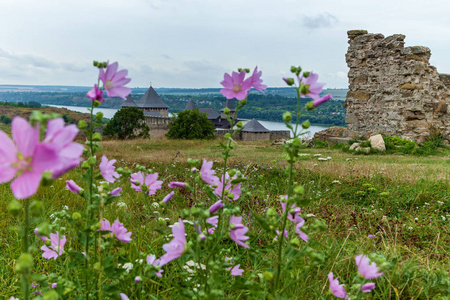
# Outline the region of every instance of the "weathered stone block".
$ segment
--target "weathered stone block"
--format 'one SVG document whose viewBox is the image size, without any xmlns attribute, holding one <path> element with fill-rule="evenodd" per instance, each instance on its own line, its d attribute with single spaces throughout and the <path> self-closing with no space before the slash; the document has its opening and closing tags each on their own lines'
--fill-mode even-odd
<svg viewBox="0 0 450 300">
<path fill-rule="evenodd" d="M 407 84 L 403 84 L 397 87 L 400 89 L 411 90 L 415 90 L 413 89 L 419 88 L 419 84 L 411 83 L 405 83 Z"/>
<path fill-rule="evenodd" d="M 363 91 L 350 91 L 347 93 L 347 97 L 350 98 L 352 98 L 356 100 L 360 100 L 365 101 L 370 99 L 370 93 Z"/>
<path fill-rule="evenodd" d="M 372 136 L 369 138 L 369 142 L 370 142 L 372 148 L 380 151 L 384 151 L 386 150 L 385 143 L 381 134 L 377 134 L 377 135 Z"/>
</svg>

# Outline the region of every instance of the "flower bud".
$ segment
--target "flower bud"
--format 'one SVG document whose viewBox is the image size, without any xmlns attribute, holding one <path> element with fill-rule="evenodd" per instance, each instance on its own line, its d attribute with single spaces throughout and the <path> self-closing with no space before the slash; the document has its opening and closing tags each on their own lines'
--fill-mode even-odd
<svg viewBox="0 0 450 300">
<path fill-rule="evenodd" d="M 272 207 L 268 209 L 266 213 L 267 218 L 268 217 L 272 217 L 277 215 L 277 214 L 276 210 Z"/>
<path fill-rule="evenodd" d="M 43 298 L 43 300 L 58 300 L 59 298 L 59 297 L 58 293 L 54 290 L 49 290 L 51 291 L 46 292 Z"/>
<path fill-rule="evenodd" d="M 82 169 L 89 169 L 90 167 L 87 161 L 84 161 L 81 166 Z"/>
<path fill-rule="evenodd" d="M 313 101 L 309 101 L 311 102 L 306 103 L 305 108 L 308 110 L 314 110 L 315 107 L 314 106 Z"/>
<path fill-rule="evenodd" d="M 286 122 L 290 122 L 292 118 L 292 116 L 290 112 L 285 112 L 283 115 L 283 120 Z"/>
<path fill-rule="evenodd" d="M 201 243 L 202 242 L 206 240 L 206 238 L 205 234 L 201 233 L 201 234 L 197 236 L 197 242 Z"/>
<path fill-rule="evenodd" d="M 309 90 L 307 85 L 301 84 L 300 89 L 300 93 L 303 95 L 305 95 L 309 93 Z"/>
<path fill-rule="evenodd" d="M 286 83 L 289 87 L 290 86 L 294 85 L 294 79 L 292 78 L 288 78 L 284 77 L 283 79 Z"/>
<path fill-rule="evenodd" d="M 87 128 L 87 124 L 84 120 L 80 120 L 78 123 L 78 128 L 82 130 L 83 129 Z"/>
<path fill-rule="evenodd" d="M 299 185 L 294 188 L 294 192 L 297 194 L 302 195 L 304 194 L 304 187 L 300 185 Z"/>
<path fill-rule="evenodd" d="M 104 116 L 102 112 L 97 112 L 95 117 L 97 121 L 101 121 L 103 117 Z"/>
<path fill-rule="evenodd" d="M 300 240 L 296 237 L 290 240 L 290 245 L 294 247 L 299 247 L 300 245 Z"/>
<path fill-rule="evenodd" d="M 93 106 L 96 107 L 100 106 L 101 104 L 101 102 L 97 100 L 96 100 L 93 102 Z"/>
<path fill-rule="evenodd" d="M 48 223 L 46 222 L 44 222 L 38 225 L 37 231 L 40 236 L 48 236 L 50 233 L 50 227 Z"/>
<path fill-rule="evenodd" d="M 81 214 L 78 212 L 74 212 L 72 215 L 72 219 L 75 220 L 79 220 L 81 218 Z"/>
<path fill-rule="evenodd" d="M 14 199 L 9 203 L 8 208 L 8 210 L 11 215 L 15 217 L 16 216 L 17 216 L 21 213 L 22 209 L 22 205 L 15 199 Z"/>
<path fill-rule="evenodd" d="M 195 173 L 198 172 L 198 169 L 194 167 L 191 169 L 191 172 Z"/>
<path fill-rule="evenodd" d="M 239 103 L 241 106 L 245 106 L 247 102 L 247 98 L 244 99 L 239 102 Z"/>
<path fill-rule="evenodd" d="M 293 66 L 291 66 L 291 70 L 290 68 L 291 73 L 296 73 L 297 71 L 297 67 Z"/>
<path fill-rule="evenodd" d="M 135 278 L 135 282 L 140 282 L 142 280 L 140 276 L 136 276 Z"/>
<path fill-rule="evenodd" d="M 236 174 L 236 170 L 234 169 L 232 169 L 228 171 L 229 176 L 232 177 Z"/>
<path fill-rule="evenodd" d="M 43 206 L 41 201 L 33 201 L 30 206 L 30 212 L 33 217 L 37 217 L 41 215 L 43 211 Z"/>
<path fill-rule="evenodd" d="M 309 120 L 307 120 L 302 123 L 302 128 L 304 129 L 308 129 L 310 127 L 310 123 Z"/>
<path fill-rule="evenodd" d="M 101 141 L 102 139 L 102 137 L 100 133 L 96 132 L 97 133 L 94 133 L 92 138 L 93 138 L 94 141 Z"/>
<path fill-rule="evenodd" d="M 15 271 L 18 272 L 28 272 L 33 266 L 33 259 L 31 254 L 27 253 L 22 253 L 18 259 L 15 266 Z"/>
<path fill-rule="evenodd" d="M 263 277 L 265 281 L 271 281 L 273 278 L 273 273 L 268 271 L 266 271 L 263 273 Z"/>
<path fill-rule="evenodd" d="M 96 157 L 94 156 L 92 156 L 88 158 L 87 163 L 90 165 L 95 165 L 96 163 Z"/>
<path fill-rule="evenodd" d="M 239 128 L 242 128 L 243 126 L 242 122 L 240 121 L 235 125 Z"/>
<path fill-rule="evenodd" d="M 224 110 L 224 114 L 227 115 L 229 115 L 231 112 L 229 108 L 227 106 Z"/>
</svg>

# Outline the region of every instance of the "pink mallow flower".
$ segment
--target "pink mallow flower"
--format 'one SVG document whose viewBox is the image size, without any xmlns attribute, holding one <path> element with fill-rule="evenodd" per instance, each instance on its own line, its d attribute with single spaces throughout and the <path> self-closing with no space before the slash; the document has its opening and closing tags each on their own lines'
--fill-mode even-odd
<svg viewBox="0 0 450 300">
<path fill-rule="evenodd" d="M 369 258 L 366 256 L 361 254 L 355 257 L 355 260 L 358 268 L 358 272 L 366 279 L 372 279 L 377 278 L 383 275 L 383 272 L 381 273 L 380 274 L 377 266 L 375 262 L 371 264 L 369 264 Z"/>
<path fill-rule="evenodd" d="M 174 195 L 174 191 L 172 191 L 172 192 L 168 194 L 164 197 L 162 201 L 163 203 L 167 203 L 173 196 Z"/>
<path fill-rule="evenodd" d="M 51 258 L 55 259 L 61 255 L 62 255 L 66 241 L 66 237 L 64 235 L 60 240 L 59 236 L 59 232 L 54 233 L 56 234 L 51 233 L 50 236 L 51 245 L 48 247 L 45 245 L 39 248 L 45 252 L 41 256 L 46 259 L 51 259 Z"/>
<path fill-rule="evenodd" d="M 152 254 L 151 256 L 147 256 L 146 259 L 147 264 L 149 264 L 155 266 L 155 267 L 160 266 L 160 259 L 156 259 L 156 256 Z M 163 269 L 159 270 L 161 271 L 155 272 L 155 275 L 161 278 L 164 270 Z"/>
<path fill-rule="evenodd" d="M 115 197 L 120 196 L 120 192 L 122 191 L 122 188 L 119 187 L 113 190 L 109 193 L 111 195 L 109 196 Z"/>
<path fill-rule="evenodd" d="M 45 243 L 48 239 L 49 238 L 45 236 L 41 236 L 38 231 L 38 228 L 35 228 L 34 233 Z"/>
<path fill-rule="evenodd" d="M 225 72 L 224 76 L 224 80 L 220 83 L 225 87 L 220 91 L 222 95 L 228 99 L 232 99 L 235 98 L 240 101 L 246 98 L 252 86 L 252 82 L 251 78 L 245 79 L 246 74 L 245 70 L 238 73 L 233 71 L 231 76 Z"/>
<path fill-rule="evenodd" d="M 77 194 L 83 189 L 77 185 L 73 180 L 68 180 L 67 179 L 65 188 L 70 191 Z"/>
<path fill-rule="evenodd" d="M 230 267 L 225 269 L 231 271 L 231 276 L 242 276 L 242 273 L 245 271 L 242 269 L 240 269 L 240 264 L 237 265 L 232 268 Z"/>
<path fill-rule="evenodd" d="M 111 236 L 115 235 L 118 240 L 122 242 L 127 243 L 131 242 L 131 238 L 132 232 L 127 232 L 127 229 L 122 225 L 124 224 L 119 222 L 118 217 L 112 225 L 111 225 L 109 221 L 105 219 L 100 222 L 102 225 L 99 231 L 111 231 Z"/>
<path fill-rule="evenodd" d="M 310 73 L 308 77 L 304 77 L 304 76 L 298 78 L 300 83 L 301 84 L 305 85 L 307 90 L 306 93 L 302 93 L 301 95 L 302 99 L 304 97 L 309 97 L 313 99 L 315 99 L 319 98 L 319 94 L 321 93 L 323 88 L 326 84 L 317 82 L 318 78 L 318 74 L 311 72 Z"/>
<path fill-rule="evenodd" d="M 332 99 L 333 96 L 330 94 L 328 94 L 322 97 L 319 97 L 313 100 L 312 105 L 314 108 L 319 106 L 324 103 Z"/>
<path fill-rule="evenodd" d="M 201 177 L 207 184 L 212 185 L 216 185 L 218 180 L 218 177 L 214 175 L 216 171 L 212 170 L 213 163 L 212 161 L 208 161 L 205 159 L 203 159 L 203 163 L 200 171 L 201 175 Z"/>
<path fill-rule="evenodd" d="M 186 187 L 186 183 L 182 182 L 170 182 L 169 184 L 169 188 L 176 188 L 174 187 L 184 188 Z"/>
<path fill-rule="evenodd" d="M 108 160 L 106 156 L 104 154 L 101 159 L 101 163 L 99 165 L 100 171 L 102 176 L 107 182 L 114 183 L 116 179 L 117 179 L 121 176 L 115 171 L 115 167 L 114 164 L 116 161 L 116 159 Z"/>
<path fill-rule="evenodd" d="M 339 284 L 338 278 L 334 278 L 333 280 L 334 275 L 331 271 L 328 275 L 328 277 L 330 284 L 330 289 L 334 296 L 343 299 L 348 299 L 347 293 L 344 287 L 344 284 Z"/>
<path fill-rule="evenodd" d="M 365 293 L 367 293 L 371 292 L 371 290 L 375 288 L 375 283 L 367 283 L 363 285 L 362 286 L 361 291 Z"/>
<path fill-rule="evenodd" d="M 230 194 L 234 196 L 230 200 L 236 201 L 240 197 L 241 193 L 241 183 L 232 186 L 231 181 L 233 179 L 237 178 L 237 174 L 235 174 L 231 179 L 228 173 L 225 173 L 225 180 L 219 180 L 218 177 L 215 185 L 217 186 L 214 191 L 215 194 L 220 197 L 222 196 L 222 192 L 224 192 L 224 196 Z M 223 187 L 225 184 L 225 188 Z"/>
<path fill-rule="evenodd" d="M 124 69 L 125 70 L 118 71 L 118 64 L 119 63 L 115 62 L 107 65 L 106 72 L 100 67 L 99 74 L 99 78 L 103 83 L 103 85 L 107 92 L 107 97 L 119 97 L 126 100 L 126 96 L 131 93 L 131 89 L 124 86 L 132 80 L 130 78 L 126 78 L 128 71 Z"/>
<path fill-rule="evenodd" d="M 47 129 L 44 141 L 43 142 L 48 145 L 58 154 L 59 163 L 49 168 L 53 172 L 51 177 L 56 178 L 69 171 L 79 165 L 84 148 L 80 143 L 73 142 L 79 131 L 76 125 L 72 124 L 65 126 L 64 120 L 60 118 L 47 121 Z M 48 162 L 49 166 L 50 162 Z"/>
<path fill-rule="evenodd" d="M 242 224 L 242 217 L 238 217 L 232 216 L 230 219 L 230 238 L 234 241 L 239 245 L 244 247 L 245 248 L 249 248 L 249 245 L 243 242 L 249 239 L 249 237 L 244 235 L 248 232 L 248 228 Z"/>
<path fill-rule="evenodd" d="M 295 223 L 295 230 L 298 235 L 302 239 L 306 242 L 308 241 L 308 236 L 303 232 L 299 229 L 306 223 L 304 219 L 298 215 L 302 209 L 293 204 L 288 212 L 287 218 L 291 221 Z M 286 203 L 281 201 L 281 205 L 284 212 L 286 209 Z M 284 197 L 287 198 L 287 196 Z"/>
<path fill-rule="evenodd" d="M 119 294 L 119 295 L 121 298 L 121 300 L 129 300 L 128 296 L 126 294 L 122 293 Z"/>
<path fill-rule="evenodd" d="M 214 204 L 209 207 L 209 210 L 211 214 L 213 214 L 217 212 L 220 208 L 224 207 L 224 205 L 221 200 L 218 200 L 218 201 L 214 203 Z"/>
<path fill-rule="evenodd" d="M 154 195 L 158 189 L 161 189 L 161 184 L 162 186 L 163 181 L 157 180 L 158 176 L 158 173 L 148 174 L 147 174 L 144 179 L 144 173 L 140 172 L 132 174 L 131 175 L 131 180 L 130 178 L 131 186 L 135 191 L 142 192 L 141 188 L 143 184 L 147 186 L 148 188 L 148 195 Z"/>
<path fill-rule="evenodd" d="M 184 253 L 186 244 L 185 229 L 184 224 L 182 219 L 180 218 L 177 223 L 175 223 L 172 227 L 173 239 L 168 243 L 163 245 L 163 249 L 167 252 L 161 257 L 159 265 L 163 266 L 171 261 L 180 257 Z"/>
<path fill-rule="evenodd" d="M 267 85 L 262 84 L 262 78 L 261 80 L 262 71 L 258 71 L 256 66 L 251 77 L 250 76 L 251 81 L 251 85 L 257 90 L 261 92 L 262 92 L 267 89 Z"/>
<path fill-rule="evenodd" d="M 14 117 L 11 127 L 12 141 L 6 133 L 0 130 L 0 184 L 10 181 L 17 175 L 19 176 L 11 182 L 11 189 L 15 198 L 20 199 L 28 198 L 37 192 L 41 179 L 42 174 L 46 171 L 53 171 L 55 167 L 61 167 L 61 161 L 55 146 L 39 142 L 39 123 L 34 128 L 24 119 L 20 117 Z"/>
<path fill-rule="evenodd" d="M 211 225 L 213 226 L 207 230 L 210 235 L 214 233 L 214 232 L 217 227 L 218 223 L 218 216 L 214 216 L 209 218 L 208 219 L 207 217 L 206 222 Z"/>
<path fill-rule="evenodd" d="M 103 90 L 99 90 L 97 84 L 95 84 L 93 89 L 89 91 L 86 95 L 86 97 L 90 98 L 93 101 L 97 100 L 98 101 L 102 103 L 106 102 L 105 101 L 103 97 Z"/>
</svg>

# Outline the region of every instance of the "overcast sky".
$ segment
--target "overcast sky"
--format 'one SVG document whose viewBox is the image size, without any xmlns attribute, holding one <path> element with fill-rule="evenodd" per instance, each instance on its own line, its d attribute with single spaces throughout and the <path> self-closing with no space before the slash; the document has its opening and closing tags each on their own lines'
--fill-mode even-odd
<svg viewBox="0 0 450 300">
<path fill-rule="evenodd" d="M 91 66 L 93 60 L 118 61 L 120 69 L 129 69 L 130 87 L 148 87 L 151 81 L 154 87 L 184 87 L 188 88 L 219 87 L 224 73 L 243 67 L 255 68 L 256 64 L 263 73 L 263 81 L 271 87 L 284 86 L 281 77 L 288 75 L 291 65 L 300 65 L 306 70 L 318 72 L 320 81 L 326 82 L 328 88 L 348 88 L 346 58 L 347 44 L 347 30 L 365 29 L 372 33 L 381 33 L 386 36 L 398 33 L 406 35 L 406 46 L 428 46 L 432 51 L 431 62 L 442 73 L 450 73 L 450 0 L 409 1 L 389 0 L 308 0 L 93 0 L 0 0 L 0 84 L 53 85 L 72 85 L 91 86 L 96 82 L 97 70 Z"/>
</svg>

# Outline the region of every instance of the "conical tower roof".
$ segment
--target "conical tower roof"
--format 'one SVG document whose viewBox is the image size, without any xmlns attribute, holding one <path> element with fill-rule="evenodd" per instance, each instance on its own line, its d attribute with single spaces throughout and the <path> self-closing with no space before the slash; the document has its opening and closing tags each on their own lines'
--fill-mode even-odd
<svg viewBox="0 0 450 300">
<path fill-rule="evenodd" d="M 192 99 L 191 99 L 187 105 L 186 104 L 185 110 L 193 110 L 197 109 L 196 105 L 195 104 Z"/>
<path fill-rule="evenodd" d="M 129 94 L 126 98 L 126 100 L 122 103 L 121 107 L 123 108 L 124 107 L 137 107 L 137 104 L 136 104 L 131 96 L 131 94 Z"/>
<path fill-rule="evenodd" d="M 230 108 L 228 109 L 232 112 L 235 112 L 236 111 L 235 107 L 233 103 L 230 99 L 227 99 L 225 103 L 223 109 L 222 107 L 221 112 L 223 112 L 225 108 Z"/>
<path fill-rule="evenodd" d="M 163 102 L 163 101 L 153 88 L 151 85 L 148 90 L 146 92 L 138 102 L 138 106 L 142 108 L 164 108 L 168 109 L 169 107 L 168 105 Z"/>
<path fill-rule="evenodd" d="M 245 125 L 242 131 L 245 132 L 271 132 L 255 119 L 253 119 L 246 124 Z"/>
</svg>

